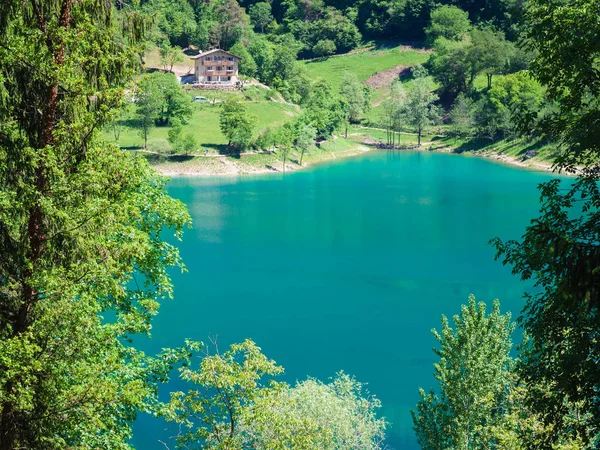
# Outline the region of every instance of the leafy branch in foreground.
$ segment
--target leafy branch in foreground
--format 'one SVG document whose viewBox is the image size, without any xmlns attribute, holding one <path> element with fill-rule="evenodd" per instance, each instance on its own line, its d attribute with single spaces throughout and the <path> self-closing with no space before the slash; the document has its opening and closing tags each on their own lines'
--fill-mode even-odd
<svg viewBox="0 0 600 450">
<path fill-rule="evenodd" d="M 384 448 L 385 419 L 377 417 L 376 411 L 380 406 L 380 402 L 363 389 L 363 385 L 350 376 L 340 373 L 328 384 L 312 379 L 297 383 L 294 387 L 269 379 L 284 372 L 282 368 L 262 354 L 259 347 L 249 339 L 240 344 L 233 344 L 229 350 L 221 354 L 215 345 L 215 354 L 205 353 L 197 370 L 192 369 L 189 363 L 180 370 L 181 379 L 195 384 L 187 393 L 181 392 L 172 393 L 171 402 L 163 413 L 167 419 L 182 424 L 184 431 L 177 438 L 178 447 L 189 449 L 217 449 L 250 448 L 261 450 L 273 449 L 326 450 L 338 450 L 353 449 L 376 450 Z"/>
<path fill-rule="evenodd" d="M 499 421 L 502 415 L 501 405 L 506 401 L 507 390 L 510 384 L 510 371 L 512 362 L 509 354 L 512 346 L 511 335 L 514 329 L 510 313 L 501 315 L 499 303 L 496 299 L 491 313 L 487 316 L 485 303 L 476 303 L 474 296 L 470 296 L 468 305 L 462 307 L 459 315 L 454 316 L 455 328 L 451 327 L 447 318 L 442 315 L 442 328 L 440 332 L 432 331 L 441 348 L 433 350 L 440 357 L 439 362 L 435 363 L 435 378 L 439 381 L 440 389 L 439 395 L 432 390 L 428 393 L 420 389 L 421 400 L 417 403 L 417 411 L 411 411 L 418 442 L 423 450 L 440 450 L 450 448 L 465 450 L 472 448 L 483 448 L 482 443 L 487 441 L 483 430 Z"/>
</svg>

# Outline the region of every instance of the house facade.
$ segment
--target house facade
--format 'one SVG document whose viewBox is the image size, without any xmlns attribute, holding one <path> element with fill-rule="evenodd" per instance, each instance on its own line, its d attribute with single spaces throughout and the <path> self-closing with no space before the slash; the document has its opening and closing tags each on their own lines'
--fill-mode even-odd
<svg viewBox="0 0 600 450">
<path fill-rule="evenodd" d="M 219 49 L 215 49 L 203 52 L 191 58 L 195 61 L 195 82 L 202 85 L 227 86 L 235 86 L 239 78 L 238 69 L 241 58 L 229 52 Z"/>
</svg>

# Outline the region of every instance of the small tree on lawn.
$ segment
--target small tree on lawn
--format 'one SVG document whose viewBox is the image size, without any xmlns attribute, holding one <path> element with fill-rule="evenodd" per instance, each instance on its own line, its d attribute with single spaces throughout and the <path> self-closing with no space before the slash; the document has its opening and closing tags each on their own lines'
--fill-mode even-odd
<svg viewBox="0 0 600 450">
<path fill-rule="evenodd" d="M 290 123 L 286 123 L 278 129 L 275 135 L 275 140 L 279 146 L 279 154 L 282 160 L 283 164 L 283 170 L 285 173 L 286 167 L 286 162 L 289 156 L 290 150 L 295 138 L 294 133 L 294 129 Z"/>
<path fill-rule="evenodd" d="M 156 84 L 150 81 L 148 77 L 143 78 L 138 87 L 138 91 L 136 95 L 136 109 L 137 123 L 140 128 L 140 134 L 144 141 L 144 146 L 146 149 L 149 132 L 151 128 L 155 126 L 155 122 L 159 116 L 162 109 L 163 96 L 159 91 Z"/>
<path fill-rule="evenodd" d="M 177 152 L 180 148 L 183 130 L 183 125 L 179 119 L 173 119 L 170 128 L 168 132 L 168 141 Z"/>
<path fill-rule="evenodd" d="M 256 118 L 248 113 L 245 104 L 233 98 L 228 98 L 223 104 L 223 108 L 220 115 L 220 127 L 222 132 L 228 140 L 228 146 L 231 148 L 240 148 L 247 144 L 252 135 L 252 129 Z"/>
<path fill-rule="evenodd" d="M 298 131 L 298 135 L 296 139 L 296 146 L 300 152 L 300 157 L 299 164 L 302 165 L 303 158 L 304 154 L 315 146 L 315 142 L 317 134 L 316 128 L 310 125 L 302 125 Z"/>
<path fill-rule="evenodd" d="M 427 72 L 423 67 L 419 66 L 413 70 L 414 80 L 411 87 L 408 91 L 403 108 L 406 116 L 407 123 L 417 129 L 418 139 L 418 146 L 421 147 L 421 142 L 422 132 L 424 128 L 440 120 L 441 116 L 440 109 L 433 103 L 438 100 L 438 96 L 434 93 L 432 84 L 427 77 Z"/>
<path fill-rule="evenodd" d="M 168 42 L 164 42 L 160 47 L 159 51 L 161 63 L 165 71 L 172 72 L 173 66 L 177 63 L 183 62 L 184 60 L 181 48 L 177 46 L 173 47 Z"/>
<path fill-rule="evenodd" d="M 196 150 L 197 146 L 197 141 L 193 134 L 186 134 L 182 142 L 182 148 L 186 156 Z"/>
</svg>

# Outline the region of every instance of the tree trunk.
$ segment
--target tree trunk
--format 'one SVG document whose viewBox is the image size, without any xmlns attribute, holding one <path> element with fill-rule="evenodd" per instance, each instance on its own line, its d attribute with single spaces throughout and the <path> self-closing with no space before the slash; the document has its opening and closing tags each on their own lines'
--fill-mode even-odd
<svg viewBox="0 0 600 450">
<path fill-rule="evenodd" d="M 488 84 L 488 90 L 491 89 L 492 85 L 492 80 L 493 74 L 489 73 L 491 74 L 487 74 Z"/>
<path fill-rule="evenodd" d="M 420 126 L 418 129 L 418 147 L 422 146 L 421 145 L 421 138 L 422 130 Z"/>
</svg>

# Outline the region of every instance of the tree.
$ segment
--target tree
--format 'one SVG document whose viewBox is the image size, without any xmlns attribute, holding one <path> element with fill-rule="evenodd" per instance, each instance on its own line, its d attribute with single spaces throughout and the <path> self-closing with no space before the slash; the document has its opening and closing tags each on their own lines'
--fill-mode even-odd
<svg viewBox="0 0 600 450">
<path fill-rule="evenodd" d="M 273 17 L 271 11 L 271 7 L 270 3 L 264 2 L 259 2 L 250 6 L 249 11 L 250 20 L 256 28 L 260 29 L 261 33 L 264 33 L 264 28 L 268 25 L 273 21 Z"/>
<path fill-rule="evenodd" d="M 449 115 L 450 121 L 453 129 L 456 134 L 460 135 L 471 130 L 473 123 L 473 118 L 474 102 L 468 97 L 462 93 L 457 96 Z"/>
<path fill-rule="evenodd" d="M 328 385 L 316 379 L 309 379 L 298 383 L 293 387 L 283 385 L 276 389 L 269 389 L 264 396 L 259 397 L 248 407 L 243 419 L 243 427 L 252 448 L 263 450 L 278 448 L 291 448 L 304 450 L 321 449 L 351 450 L 359 448 L 363 450 L 384 450 L 385 419 L 377 417 L 376 411 L 381 405 L 378 399 L 366 392 L 362 384 L 344 373 L 338 373 Z"/>
<path fill-rule="evenodd" d="M 459 41 L 463 39 L 470 29 L 471 24 L 468 17 L 468 13 L 455 6 L 449 5 L 443 5 L 432 11 L 431 16 L 431 21 L 429 25 L 425 30 L 425 33 L 429 42 L 432 43 L 440 37 L 450 40 Z"/>
<path fill-rule="evenodd" d="M 331 55 L 335 53 L 337 49 L 334 41 L 328 39 L 319 40 L 313 47 L 312 51 L 316 57 L 326 57 Z"/>
<path fill-rule="evenodd" d="M 182 146 L 183 152 L 184 150 L 185 155 L 189 155 L 191 153 L 196 150 L 197 146 L 198 146 L 197 141 L 194 135 L 187 133 L 183 139 Z"/>
<path fill-rule="evenodd" d="M 7 0 L 0 11 L 0 251 L 0 449 L 34 449 L 97 448 L 128 449 L 132 423 L 139 410 L 152 410 L 157 401 L 157 383 L 167 378 L 173 362 L 188 350 L 170 351 L 151 359 L 130 345 L 133 334 L 149 332 L 151 318 L 157 311 L 160 300 L 172 294 L 168 267 L 181 267 L 177 249 L 162 239 L 171 230 L 178 237 L 190 219 L 181 203 L 167 196 L 164 179 L 156 174 L 143 158 L 105 143 L 100 132 L 114 117 L 114 109 L 122 106 L 124 85 L 133 74 L 143 19 L 134 11 L 121 11 L 122 22 L 116 27 L 112 2 L 58 0 L 50 2 Z"/>
<path fill-rule="evenodd" d="M 230 51 L 241 58 L 238 63 L 239 67 L 239 73 L 248 77 L 252 77 L 256 76 L 257 72 L 257 64 L 252 56 L 246 48 L 241 42 L 237 42 L 231 49 Z"/>
<path fill-rule="evenodd" d="M 559 430 L 569 428 L 582 438 L 584 443 L 592 445 L 596 441 L 600 422 L 598 413 L 600 382 L 600 368 L 595 357 L 600 351 L 600 343 L 593 337 L 600 328 L 600 315 L 595 305 L 599 304 L 597 289 L 598 283 L 597 269 L 600 265 L 600 251 L 597 222 L 600 215 L 596 207 L 600 201 L 600 193 L 594 171 L 565 188 L 558 178 L 542 185 L 540 216 L 531 222 L 521 242 L 492 240 L 503 263 L 513 266 L 513 272 L 525 280 L 534 279 L 536 290 L 525 294 L 526 302 L 522 318 L 525 329 L 530 337 L 521 369 L 524 379 L 530 383 L 539 383 L 553 388 L 542 390 L 530 390 L 528 400 L 542 416 Z M 570 419 L 569 403 L 578 405 L 576 422 Z M 576 205 L 581 212 L 572 211 Z"/>
<path fill-rule="evenodd" d="M 184 61 L 183 55 L 180 47 L 176 46 L 174 47 L 170 46 L 168 42 L 163 42 L 159 49 L 160 59 L 161 57 L 161 63 L 165 71 L 172 72 L 173 66 L 177 63 Z"/>
<path fill-rule="evenodd" d="M 471 43 L 470 39 L 466 38 L 460 41 L 450 40 L 440 36 L 433 44 L 434 50 L 427 63 L 427 67 L 431 75 L 441 86 L 441 92 L 454 98 L 460 93 L 467 93 L 471 88 L 476 74 L 473 70 L 472 64 L 469 54 Z"/>
<path fill-rule="evenodd" d="M 286 162 L 289 156 L 291 147 L 294 142 L 295 136 L 295 131 L 292 124 L 288 122 L 282 126 L 277 129 L 275 136 L 275 140 L 277 144 L 280 156 L 282 160 L 283 166 L 283 172 L 287 171 L 286 170 Z"/>
<path fill-rule="evenodd" d="M 426 394 L 424 390 L 420 389 L 421 399 L 417 405 L 417 411 L 411 411 L 418 442 L 423 450 L 440 450 L 451 448 L 466 450 L 473 448 L 486 448 L 482 445 L 487 442 L 481 433 L 484 427 L 494 424 L 497 417 L 502 415 L 501 405 L 505 402 L 507 390 L 510 384 L 511 359 L 509 355 L 512 346 L 511 335 L 514 329 L 510 313 L 501 315 L 499 303 L 496 299 L 491 313 L 487 316 L 485 303 L 477 303 L 472 295 L 467 306 L 462 306 L 460 314 L 454 316 L 455 330 L 451 327 L 447 318 L 442 316 L 442 332 L 432 331 L 441 348 L 433 350 L 439 358 L 439 362 L 434 364 L 435 370 L 435 377 L 439 382 L 440 394 L 435 394 L 433 390 Z"/>
<path fill-rule="evenodd" d="M 144 148 L 147 148 L 147 143 L 149 132 L 155 125 L 163 106 L 163 95 L 156 84 L 147 76 L 140 81 L 136 95 L 136 109 L 137 123 L 140 128 L 140 133 L 144 140 Z"/>
<path fill-rule="evenodd" d="M 190 98 L 183 92 L 175 76 L 170 73 L 165 73 L 155 72 L 144 76 L 139 83 L 140 94 L 136 98 L 137 110 L 143 135 L 147 135 L 147 130 L 151 126 L 150 121 L 151 117 L 157 125 L 166 125 L 175 118 L 186 124 L 193 113 L 192 103 Z"/>
<path fill-rule="evenodd" d="M 236 0 L 218 0 L 215 4 L 214 10 L 215 21 L 210 31 L 210 42 L 216 47 L 228 50 L 242 37 L 244 29 L 247 25 L 248 19 L 245 13 Z"/>
<path fill-rule="evenodd" d="M 214 449 L 251 448 L 259 450 L 292 448 L 301 450 L 322 449 L 352 450 L 358 448 L 369 450 L 378 450 L 383 448 L 385 420 L 377 417 L 376 412 L 381 402 L 364 390 L 363 386 L 353 378 L 340 372 L 329 385 L 313 379 L 297 383 L 294 387 L 271 380 L 267 383 L 264 378 L 271 378 L 282 373 L 283 369 L 265 356 L 254 342 L 247 340 L 240 344 L 233 344 L 229 350 L 221 354 L 216 346 L 214 354 L 205 353 L 198 369 L 194 369 L 187 364 L 180 371 L 181 378 L 195 386 L 186 393 L 178 392 L 172 394 L 169 408 L 163 412 L 167 419 L 182 424 L 185 431 L 177 437 L 179 447 L 189 449 Z"/>
<path fill-rule="evenodd" d="M 562 151 L 555 161 L 555 168 L 575 172 L 575 165 L 584 166 L 578 172 L 579 178 L 566 184 L 556 179 L 540 185 L 541 201 L 540 216 L 532 220 L 521 241 L 503 242 L 496 238 L 493 242 L 503 263 L 511 265 L 515 274 L 535 282 L 536 290 L 525 294 L 526 303 L 521 319 L 530 339 L 521 369 L 523 378 L 547 388 L 527 391 L 527 401 L 544 420 L 559 430 L 568 430 L 581 441 L 581 448 L 596 448 L 599 440 L 600 419 L 600 370 L 596 356 L 600 351 L 597 335 L 600 328 L 598 277 L 600 239 L 598 235 L 598 207 L 600 200 L 598 189 L 598 155 L 600 151 L 600 108 L 596 99 L 600 96 L 600 84 L 594 66 L 600 47 L 597 37 L 600 30 L 597 18 L 600 13 L 598 2 L 587 0 L 569 2 L 533 0 L 526 5 L 525 24 L 528 49 L 537 53 L 531 64 L 531 73 L 545 88 L 545 92 L 556 107 L 542 119 L 540 127 L 546 135 L 559 143 Z M 560 433 L 552 434 L 547 447 L 560 444 Z"/>
<path fill-rule="evenodd" d="M 345 72 L 342 77 L 340 88 L 340 95 L 345 102 L 347 109 L 347 118 L 349 122 L 355 123 L 359 121 L 362 114 L 368 110 L 370 97 L 365 94 L 365 88 L 368 89 L 368 86 L 363 86 L 358 80 L 355 74 L 349 72 Z"/>
<path fill-rule="evenodd" d="M 316 128 L 310 125 L 304 125 L 299 128 L 298 133 L 296 139 L 296 146 L 300 151 L 300 157 L 299 164 L 302 165 L 303 157 L 305 153 L 315 147 L 315 143 L 317 132 Z"/>
<path fill-rule="evenodd" d="M 183 125 L 179 119 L 174 119 L 171 124 L 171 126 L 168 132 L 168 141 L 173 147 L 177 151 L 179 150 L 181 143 L 183 132 Z"/>
<path fill-rule="evenodd" d="M 252 135 L 252 131 L 255 120 L 255 118 L 248 113 L 245 104 L 233 98 L 228 98 L 223 104 L 220 116 L 220 124 L 221 132 L 225 135 L 228 140 L 228 146 L 231 148 L 239 148 L 243 146 L 248 142 Z"/>
<path fill-rule="evenodd" d="M 502 73 L 510 59 L 512 53 L 514 53 L 514 46 L 505 39 L 504 33 L 495 31 L 488 28 L 472 30 L 471 35 L 472 44 L 469 49 L 468 58 L 470 61 L 472 69 L 472 73 L 477 74 L 482 72 L 486 74 L 488 81 L 487 87 L 491 90 L 492 84 L 492 78 L 494 74 Z"/>
<path fill-rule="evenodd" d="M 600 97 L 600 85 L 595 68 L 600 45 L 597 39 L 600 27 L 597 21 L 600 5 L 592 0 L 575 0 L 566 4 L 557 0 L 542 1 L 534 0 L 528 3 L 525 16 L 527 48 L 536 55 L 531 64 L 531 71 L 535 78 L 547 88 L 547 93 L 550 99 L 557 102 L 559 110 L 545 121 L 544 130 L 548 136 L 560 141 L 566 150 L 556 161 L 560 166 L 572 171 L 575 165 L 595 165 L 600 153 L 600 129 L 597 125 L 600 117 L 600 107 L 597 101 L 591 100 Z"/>
<path fill-rule="evenodd" d="M 314 126 L 317 130 L 318 136 L 324 137 L 328 137 L 343 124 L 346 116 L 342 99 L 335 94 L 326 80 L 320 79 L 313 84 L 309 95 L 304 105 L 305 109 L 304 113 L 306 122 Z"/>
<path fill-rule="evenodd" d="M 390 91 L 390 96 L 384 101 L 384 111 L 385 113 L 383 117 L 386 125 L 386 129 L 387 145 L 394 147 L 400 144 L 400 133 L 402 124 L 406 122 L 405 106 L 406 102 L 406 91 L 399 80 L 392 84 Z"/>
<path fill-rule="evenodd" d="M 177 443 L 185 448 L 219 449 L 242 448 L 243 439 L 241 435 L 240 424 L 244 407 L 262 394 L 266 388 L 259 383 L 264 376 L 273 376 L 282 373 L 283 369 L 264 356 L 254 342 L 247 340 L 240 344 L 233 344 L 230 349 L 221 355 L 216 347 L 215 354 L 206 353 L 198 370 L 193 370 L 188 364 L 181 368 L 179 373 L 183 381 L 194 383 L 198 387 L 187 392 L 173 392 L 166 418 L 181 423 L 191 430 L 178 436 Z"/>
<path fill-rule="evenodd" d="M 421 146 L 421 138 L 423 129 L 433 123 L 440 120 L 440 111 L 433 103 L 438 100 L 438 96 L 432 92 L 432 87 L 427 78 L 427 71 L 421 67 L 417 67 L 413 71 L 414 80 L 410 89 L 408 90 L 403 107 L 406 118 L 408 124 L 416 128 L 418 136 L 418 145 Z"/>
</svg>

